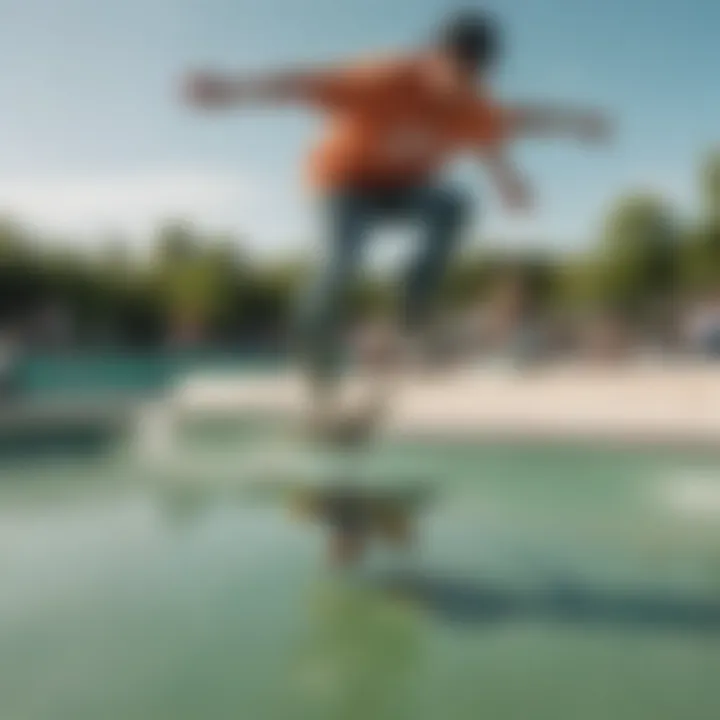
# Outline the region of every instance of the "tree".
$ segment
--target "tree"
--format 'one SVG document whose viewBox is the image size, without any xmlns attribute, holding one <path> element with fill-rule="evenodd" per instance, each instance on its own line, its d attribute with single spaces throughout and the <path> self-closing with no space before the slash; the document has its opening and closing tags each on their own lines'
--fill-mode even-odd
<svg viewBox="0 0 720 720">
<path fill-rule="evenodd" d="M 154 261 L 160 264 L 168 264 L 187 261 L 196 255 L 200 246 L 200 239 L 195 229 L 191 224 L 176 219 L 165 223 L 159 227 L 153 242 L 154 256 Z"/>
<path fill-rule="evenodd" d="M 699 178 L 700 193 L 702 198 L 702 214 L 698 221 L 685 232 L 681 264 L 683 288 L 688 295 L 702 294 L 720 288 L 720 150 L 708 155 L 701 167 Z"/>
<path fill-rule="evenodd" d="M 183 223 L 173 222 L 159 228 L 153 246 L 151 275 L 151 284 L 155 291 L 156 301 L 163 312 L 168 330 L 173 338 L 186 337 L 196 340 L 205 335 L 214 312 L 223 294 L 224 284 L 217 281 L 218 264 L 208 251 L 205 241 L 193 227 Z"/>
<path fill-rule="evenodd" d="M 630 311 L 637 311 L 650 304 L 672 295 L 677 288 L 678 275 L 677 271 L 680 233 L 679 225 L 670 207 L 660 198 L 645 194 L 635 194 L 620 200 L 607 217 L 598 255 L 600 293 L 608 304 Z"/>
</svg>

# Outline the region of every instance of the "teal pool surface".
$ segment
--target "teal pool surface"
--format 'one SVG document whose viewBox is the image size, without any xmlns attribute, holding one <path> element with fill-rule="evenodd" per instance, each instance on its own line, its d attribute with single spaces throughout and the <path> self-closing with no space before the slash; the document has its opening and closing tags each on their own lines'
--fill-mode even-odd
<svg viewBox="0 0 720 720">
<path fill-rule="evenodd" d="M 36 460 L 0 467 L 0 712 L 2 720 L 135 720 L 335 718 L 415 720 L 496 718 L 706 720 L 720 716 L 720 458 L 689 453 L 613 450 L 594 447 L 385 442 L 372 449 L 379 467 L 413 466 L 432 476 L 439 495 L 420 520 L 419 546 L 407 555 L 374 554 L 365 573 L 342 576 L 327 569 L 322 530 L 293 521 L 278 503 L 256 504 L 217 494 L 213 478 L 241 476 L 244 456 L 262 446 L 262 433 L 236 429 L 181 443 L 170 452 L 190 468 L 192 458 L 218 456 L 208 473 L 197 472 L 194 500 L 185 506 L 172 501 L 172 477 L 157 483 L 157 471 L 130 446 L 99 456 Z"/>
<path fill-rule="evenodd" d="M 283 357 L 266 354 L 227 350 L 223 352 L 204 350 L 179 352 L 174 350 L 165 352 L 156 351 L 143 353 L 83 352 L 51 355 L 45 354 L 30 355 L 21 361 L 15 372 L 15 381 L 20 392 L 27 396 L 69 396 L 76 397 L 105 391 L 152 392 L 161 390 L 175 379 L 193 371 L 235 371 L 250 370 L 254 372 L 275 370 L 282 365 Z"/>
</svg>

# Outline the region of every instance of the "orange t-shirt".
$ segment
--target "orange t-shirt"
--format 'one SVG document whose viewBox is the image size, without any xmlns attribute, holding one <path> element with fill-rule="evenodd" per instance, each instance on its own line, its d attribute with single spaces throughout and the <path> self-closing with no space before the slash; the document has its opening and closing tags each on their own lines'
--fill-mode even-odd
<svg viewBox="0 0 720 720">
<path fill-rule="evenodd" d="M 363 65 L 322 75 L 312 82 L 306 93 L 308 101 L 329 113 L 329 122 L 321 141 L 310 156 L 309 173 L 312 184 L 322 189 L 336 189 L 341 187 L 390 188 L 421 182 L 462 150 L 492 146 L 502 143 L 512 131 L 512 114 L 494 103 L 475 86 L 449 92 L 435 83 L 421 57 L 402 60 Z"/>
</svg>

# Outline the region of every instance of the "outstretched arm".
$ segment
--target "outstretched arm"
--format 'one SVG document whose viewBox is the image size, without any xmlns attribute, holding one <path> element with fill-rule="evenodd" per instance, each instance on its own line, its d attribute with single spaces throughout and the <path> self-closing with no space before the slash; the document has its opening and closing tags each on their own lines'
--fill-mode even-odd
<svg viewBox="0 0 720 720">
<path fill-rule="evenodd" d="M 571 136 L 587 141 L 603 141 L 610 135 L 612 129 L 610 119 L 600 111 L 542 104 L 525 104 L 515 106 L 511 110 L 516 134 L 528 136 Z"/>
<path fill-rule="evenodd" d="M 366 103 L 377 97 L 377 93 L 392 90 L 395 78 L 404 72 L 404 65 L 398 62 L 382 61 L 373 63 L 357 61 L 346 65 L 253 74 L 236 75 L 216 73 L 192 73 L 186 80 L 184 86 L 184 97 L 193 105 L 206 108 L 224 108 L 242 104 L 295 102 L 308 103 L 325 107 L 345 107 L 359 102 Z"/>
<path fill-rule="evenodd" d="M 186 78 L 183 89 L 185 98 L 192 105 L 205 108 L 222 108 L 249 103 L 300 101 L 308 99 L 327 90 L 334 80 L 331 73 L 319 71 L 289 71 L 251 75 L 235 75 L 216 73 L 195 73 Z"/>
</svg>

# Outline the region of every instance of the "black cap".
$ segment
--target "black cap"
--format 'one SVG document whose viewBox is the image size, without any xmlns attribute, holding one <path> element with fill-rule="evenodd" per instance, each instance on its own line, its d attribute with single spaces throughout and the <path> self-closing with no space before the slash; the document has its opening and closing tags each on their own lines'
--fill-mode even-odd
<svg viewBox="0 0 720 720">
<path fill-rule="evenodd" d="M 439 43 L 444 52 L 448 53 L 464 64 L 479 69 L 486 67 L 494 62 L 499 53 L 500 47 L 499 32 L 496 20 L 490 15 L 481 11 L 465 10 L 451 16 L 440 30 Z"/>
</svg>

